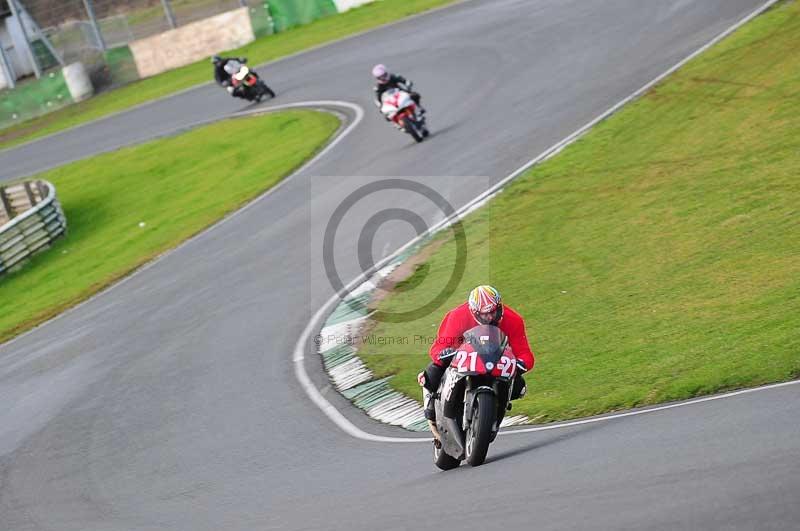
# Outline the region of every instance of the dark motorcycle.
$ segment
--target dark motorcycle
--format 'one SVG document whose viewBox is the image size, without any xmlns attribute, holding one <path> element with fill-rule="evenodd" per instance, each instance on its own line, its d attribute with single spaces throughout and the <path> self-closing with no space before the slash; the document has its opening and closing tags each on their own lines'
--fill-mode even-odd
<svg viewBox="0 0 800 531">
<path fill-rule="evenodd" d="M 275 97 L 274 91 L 260 78 L 256 72 L 252 70 L 245 64 L 239 63 L 238 71 L 231 76 L 231 85 L 234 91 L 240 91 L 246 100 L 260 102 L 264 96 Z"/>
<path fill-rule="evenodd" d="M 436 466 L 443 470 L 449 470 L 458 467 L 461 461 L 466 460 L 471 466 L 478 466 L 484 463 L 490 444 L 496 436 L 510 400 L 513 379 L 517 370 L 516 359 L 507 344 L 507 337 L 499 328 L 489 325 L 480 325 L 464 333 L 464 341 L 446 371 L 438 391 L 435 395 L 436 425 L 440 438 L 434 445 L 434 459 Z"/>
</svg>

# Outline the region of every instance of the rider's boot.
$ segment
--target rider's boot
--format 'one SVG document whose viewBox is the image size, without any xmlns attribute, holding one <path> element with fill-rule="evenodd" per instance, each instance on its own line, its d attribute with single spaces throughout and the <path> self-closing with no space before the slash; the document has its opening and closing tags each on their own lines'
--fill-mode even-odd
<svg viewBox="0 0 800 531">
<path fill-rule="evenodd" d="M 418 383 L 423 389 L 423 401 L 425 417 L 428 421 L 429 426 L 435 440 L 439 441 L 441 437 L 436 427 L 435 396 L 434 390 L 438 391 L 440 383 L 445 371 L 445 368 L 434 363 L 430 363 L 425 370 L 418 374 Z"/>
<path fill-rule="evenodd" d="M 510 400 L 516 400 L 524 397 L 527 391 L 527 387 L 523 377 L 518 373 L 513 380 L 512 389 Z"/>
<path fill-rule="evenodd" d="M 429 390 L 423 386 L 423 398 L 424 410 L 425 418 L 431 421 L 436 421 L 436 416 L 434 404 L 434 398 L 433 393 Z"/>
<path fill-rule="evenodd" d="M 434 403 L 434 395 L 431 391 L 424 387 L 423 388 L 423 400 L 425 417 L 428 422 L 429 428 L 433 436 L 435 441 L 440 441 L 441 437 L 436 426 L 436 422 L 435 421 L 436 417 Z"/>
</svg>

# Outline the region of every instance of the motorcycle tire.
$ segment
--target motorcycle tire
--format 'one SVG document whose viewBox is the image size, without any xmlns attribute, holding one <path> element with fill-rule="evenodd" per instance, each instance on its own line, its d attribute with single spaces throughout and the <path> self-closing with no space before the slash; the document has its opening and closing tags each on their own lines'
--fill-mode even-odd
<svg viewBox="0 0 800 531">
<path fill-rule="evenodd" d="M 491 434 L 495 419 L 496 405 L 495 395 L 485 392 L 477 394 L 475 403 L 472 413 L 472 421 L 466 433 L 466 461 L 472 466 L 479 466 L 484 463 L 491 440 Z"/>
<path fill-rule="evenodd" d="M 460 460 L 453 457 L 446 453 L 443 448 L 439 445 L 434 444 L 434 448 L 433 452 L 435 465 L 440 469 L 444 471 L 455 469 L 460 465 Z"/>
<path fill-rule="evenodd" d="M 269 97 L 274 99 L 275 95 L 275 94 L 273 90 L 265 83 L 263 81 L 259 81 L 259 93 L 261 98 L 265 95 L 271 96 Z"/>
<path fill-rule="evenodd" d="M 417 143 L 422 142 L 424 138 L 417 125 L 413 119 L 409 117 L 403 118 L 403 126 L 404 130 L 412 136 Z"/>
</svg>

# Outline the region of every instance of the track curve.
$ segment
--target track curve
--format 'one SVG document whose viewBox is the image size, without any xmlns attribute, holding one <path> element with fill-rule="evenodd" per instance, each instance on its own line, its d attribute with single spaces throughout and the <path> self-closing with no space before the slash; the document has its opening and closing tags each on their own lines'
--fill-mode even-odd
<svg viewBox="0 0 800 531">
<path fill-rule="evenodd" d="M 416 147 L 377 118 L 363 121 L 332 150 L 246 211 L 188 243 L 106 295 L 0 349 L 0 402 L 13 405 L 0 413 L 0 528 L 13 530 L 308 529 L 406 528 L 413 525 L 471 529 L 495 525 L 549 529 L 612 528 L 786 528 L 797 521 L 800 392 L 797 385 L 638 417 L 496 441 L 487 467 L 432 474 L 429 454 L 417 445 L 387 445 L 355 440 L 333 428 L 294 380 L 289 352 L 309 318 L 332 294 L 321 263 L 322 233 L 330 213 L 349 192 L 377 177 L 408 176 L 433 187 L 458 207 L 661 72 L 760 5 L 757 0 L 616 0 L 608 2 L 498 0 L 470 2 L 277 63 L 264 72 L 288 101 L 343 99 L 370 108 L 369 65 L 381 61 L 413 78 L 424 95 L 435 135 Z M 202 88 L 0 154 L 2 177 L 22 176 L 60 162 L 167 133 L 188 124 L 242 110 L 211 87 Z M 360 272 L 355 250 L 359 223 L 387 205 L 415 208 L 429 224 L 439 221 L 436 209 L 419 207 L 412 197 L 379 196 L 343 224 L 336 249 L 337 266 L 345 279 Z M 330 390 L 312 358 L 307 360 L 314 385 L 353 423 L 381 436 L 405 433 L 370 422 Z M 390 253 L 414 235 L 403 225 L 381 228 L 378 255 Z M 459 500 L 434 519 L 435 499 Z M 234 238 L 244 227 L 254 227 L 246 238 Z"/>
</svg>

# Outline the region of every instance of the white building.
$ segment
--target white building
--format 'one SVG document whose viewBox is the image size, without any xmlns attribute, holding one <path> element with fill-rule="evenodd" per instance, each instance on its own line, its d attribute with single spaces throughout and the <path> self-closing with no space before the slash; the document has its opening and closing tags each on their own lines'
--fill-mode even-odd
<svg viewBox="0 0 800 531">
<path fill-rule="evenodd" d="M 12 76 L 16 79 L 34 73 L 34 69 L 29 56 L 28 46 L 17 18 L 12 15 L 7 0 L 0 0 L 0 44 L 1 52 L 5 57 L 5 62 L 0 56 L 0 89 L 10 86 L 9 77 Z M 26 29 L 31 35 L 34 27 L 30 20 L 26 20 Z M 12 72 L 7 72 L 5 66 L 6 62 Z M 28 14 L 23 14 L 23 18 L 29 19 Z"/>
</svg>

